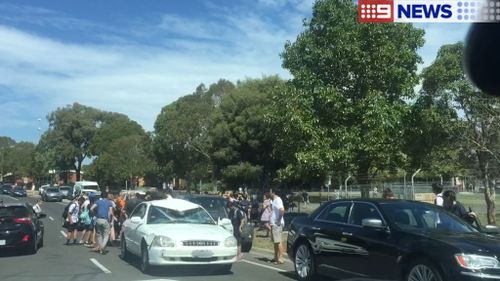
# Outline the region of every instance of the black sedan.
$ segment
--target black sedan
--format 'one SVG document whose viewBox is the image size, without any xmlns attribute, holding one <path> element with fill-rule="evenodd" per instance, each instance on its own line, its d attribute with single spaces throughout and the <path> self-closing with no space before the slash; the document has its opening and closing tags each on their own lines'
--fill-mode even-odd
<svg viewBox="0 0 500 281">
<path fill-rule="evenodd" d="M 33 210 L 31 205 L 27 204 L 2 204 L 0 201 L 0 250 L 9 249 L 21 249 L 33 254 L 37 252 L 39 248 L 43 246 L 44 225 L 40 219 L 47 215 L 43 214 L 36 215 Z"/>
<path fill-rule="evenodd" d="M 27 193 L 25 189 L 23 187 L 19 186 L 16 186 L 12 188 L 10 192 L 10 196 L 17 197 L 27 197 Z"/>
<path fill-rule="evenodd" d="M 205 195 L 185 195 L 182 199 L 192 202 L 196 204 L 200 205 L 209 212 L 213 219 L 219 222 L 224 219 L 226 219 L 229 226 L 232 228 L 231 222 L 229 218 L 229 211 L 227 208 L 227 200 L 219 196 Z M 252 248 L 254 236 L 254 229 L 252 223 L 247 220 L 247 222 L 243 228 L 243 231 L 241 237 L 241 246 L 242 252 L 249 252 Z"/>
<path fill-rule="evenodd" d="M 287 247 L 288 254 L 294 263 L 299 280 L 313 280 L 317 274 L 329 275 L 335 278 L 357 277 L 390 280 L 425 281 L 484 280 L 500 280 L 500 238 L 486 235 L 455 216 L 434 205 L 418 202 L 394 200 L 338 200 L 324 204 L 308 217 L 299 217 L 292 222 L 288 236 Z"/>
</svg>

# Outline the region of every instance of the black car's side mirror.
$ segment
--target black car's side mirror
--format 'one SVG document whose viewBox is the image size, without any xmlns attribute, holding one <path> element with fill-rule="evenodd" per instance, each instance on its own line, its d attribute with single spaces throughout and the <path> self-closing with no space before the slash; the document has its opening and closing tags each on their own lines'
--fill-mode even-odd
<svg viewBox="0 0 500 281">
<path fill-rule="evenodd" d="M 483 232 L 487 234 L 497 235 L 500 234 L 500 229 L 495 225 L 487 225 L 482 229 L 482 233 Z"/>
<path fill-rule="evenodd" d="M 38 218 L 46 218 L 47 215 L 44 213 L 40 213 L 39 215 L 38 213 Z"/>
<path fill-rule="evenodd" d="M 367 228 L 378 229 L 384 229 L 387 227 L 383 224 L 382 220 L 373 218 L 368 218 L 370 219 L 363 219 L 362 222 L 362 226 Z"/>
</svg>

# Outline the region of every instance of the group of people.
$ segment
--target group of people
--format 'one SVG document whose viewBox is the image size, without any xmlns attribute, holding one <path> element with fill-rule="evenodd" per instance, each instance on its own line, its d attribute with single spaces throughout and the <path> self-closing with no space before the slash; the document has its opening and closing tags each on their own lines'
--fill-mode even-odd
<svg viewBox="0 0 500 281">
<path fill-rule="evenodd" d="M 247 218 L 256 221 L 260 220 L 262 226 L 267 232 L 267 237 L 271 236 L 271 240 L 274 246 L 274 258 L 271 260 L 276 264 L 283 264 L 284 262 L 283 256 L 284 252 L 282 237 L 283 229 L 285 224 L 284 219 L 285 207 L 283 201 L 279 195 L 278 194 L 280 193 L 274 190 L 265 194 L 264 193 L 264 198 L 261 209 L 260 204 L 254 195 L 252 201 L 248 200 L 248 196 L 244 194 L 231 194 L 223 196 L 228 200 L 229 214 L 233 227 L 233 233 L 238 243 L 238 250 L 237 259 L 241 260 L 243 256 L 241 252 L 241 235 Z"/>
</svg>

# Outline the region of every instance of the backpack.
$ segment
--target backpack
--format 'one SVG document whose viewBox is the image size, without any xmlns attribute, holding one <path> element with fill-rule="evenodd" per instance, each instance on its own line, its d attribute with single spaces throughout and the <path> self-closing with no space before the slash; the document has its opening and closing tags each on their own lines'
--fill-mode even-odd
<svg viewBox="0 0 500 281">
<path fill-rule="evenodd" d="M 86 225 L 90 225 L 92 222 L 89 211 L 88 207 L 84 207 L 86 208 L 81 208 L 83 209 L 79 217 L 81 222 Z"/>
<path fill-rule="evenodd" d="M 63 211 L 62 216 L 63 219 L 66 219 L 68 216 L 70 206 L 75 202 L 69 202 L 71 203 L 67 204 Z"/>
</svg>

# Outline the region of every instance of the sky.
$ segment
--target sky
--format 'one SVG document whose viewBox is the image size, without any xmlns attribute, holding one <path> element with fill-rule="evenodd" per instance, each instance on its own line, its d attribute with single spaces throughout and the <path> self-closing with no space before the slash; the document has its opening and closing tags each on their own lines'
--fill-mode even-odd
<svg viewBox="0 0 500 281">
<path fill-rule="evenodd" d="M 145 130 L 152 131 L 156 119 L 162 108 L 184 95 L 192 93 L 201 82 L 208 86 L 222 78 L 235 82 L 247 78 L 259 78 L 265 75 L 278 75 L 286 79 L 291 78 L 289 72 L 281 67 L 280 55 L 287 40 L 293 41 L 303 29 L 303 19 L 311 17 L 314 0 L 71 0 L 1 0 L 0 8 L 0 136 L 8 136 L 17 141 L 38 142 L 40 135 L 48 128 L 47 115 L 57 109 L 76 102 L 103 110 L 123 113 L 143 126 Z M 424 61 L 419 70 L 431 63 L 441 45 L 464 40 L 468 26 L 464 24 L 421 24 L 417 27 L 425 29 L 426 45 L 418 51 Z"/>
</svg>

